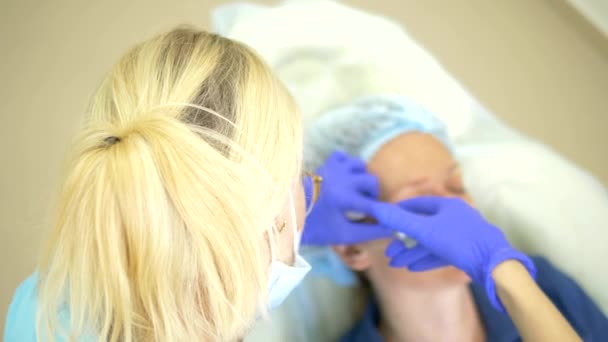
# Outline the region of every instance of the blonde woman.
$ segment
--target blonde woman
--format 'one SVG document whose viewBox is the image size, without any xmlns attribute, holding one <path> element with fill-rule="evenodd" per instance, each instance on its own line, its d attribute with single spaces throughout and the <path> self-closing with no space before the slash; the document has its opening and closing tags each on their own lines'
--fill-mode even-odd
<svg viewBox="0 0 608 342">
<path fill-rule="evenodd" d="M 75 141 L 62 192 L 57 202 L 57 216 L 37 272 L 20 286 L 11 305 L 5 333 L 5 341 L 20 341 L 64 339 L 116 341 L 229 341 L 241 338 L 258 315 L 263 315 L 269 306 L 277 305 L 310 268 L 296 253 L 298 231 L 303 227 L 304 199 L 301 178 L 302 136 L 299 113 L 290 95 L 265 64 L 246 46 L 216 35 L 187 28 L 180 28 L 145 41 L 131 49 L 110 71 L 93 97 L 87 122 Z"/>
</svg>

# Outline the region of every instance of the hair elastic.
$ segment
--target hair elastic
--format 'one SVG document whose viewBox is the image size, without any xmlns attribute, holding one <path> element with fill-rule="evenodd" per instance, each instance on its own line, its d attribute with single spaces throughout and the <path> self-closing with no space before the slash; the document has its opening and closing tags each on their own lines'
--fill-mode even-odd
<svg viewBox="0 0 608 342">
<path fill-rule="evenodd" d="M 110 146 L 115 144 L 116 143 L 121 141 L 122 140 L 118 137 L 114 136 L 110 136 L 106 138 L 105 137 L 104 142 Z"/>
</svg>

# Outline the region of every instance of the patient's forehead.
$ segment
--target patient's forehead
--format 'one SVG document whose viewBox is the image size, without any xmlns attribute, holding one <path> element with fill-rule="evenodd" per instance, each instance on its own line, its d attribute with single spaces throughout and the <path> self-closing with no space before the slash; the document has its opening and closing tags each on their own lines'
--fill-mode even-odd
<svg viewBox="0 0 608 342">
<path fill-rule="evenodd" d="M 443 177 L 447 171 L 454 165 L 454 160 L 449 151 L 439 140 L 428 134 L 415 132 L 400 135 L 383 145 L 370 160 L 367 166 L 369 171 L 378 177 L 381 188 L 381 199 L 385 200 L 392 193 L 398 190 L 407 183 L 414 182 L 422 179 L 439 177 Z"/>
</svg>

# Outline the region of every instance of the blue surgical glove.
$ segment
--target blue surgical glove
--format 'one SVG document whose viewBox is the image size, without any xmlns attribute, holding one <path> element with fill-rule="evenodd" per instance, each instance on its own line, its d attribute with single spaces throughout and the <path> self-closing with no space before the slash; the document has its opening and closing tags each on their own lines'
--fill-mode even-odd
<svg viewBox="0 0 608 342">
<path fill-rule="evenodd" d="M 323 177 L 323 181 L 319 197 L 312 210 L 307 217 L 303 234 L 301 240 L 301 245 L 330 245 L 353 244 L 376 239 L 385 238 L 393 236 L 392 232 L 378 224 L 357 223 L 350 220 L 346 217 L 346 212 L 355 212 L 367 216 L 371 216 L 371 210 L 379 193 L 379 185 L 376 177 L 367 173 L 365 164 L 362 160 L 350 156 L 342 152 L 337 151 L 332 153 L 323 165 L 317 170 L 317 174 Z"/>
<path fill-rule="evenodd" d="M 478 211 L 460 199 L 440 197 L 419 197 L 403 201 L 397 204 L 378 203 L 374 205 L 373 216 L 385 227 L 401 232 L 416 240 L 419 244 L 409 250 L 399 239 L 394 241 L 386 248 L 386 255 L 391 259 L 390 265 L 396 267 L 406 267 L 412 271 L 425 271 L 448 265 L 453 265 L 468 274 L 475 283 L 485 287 L 488 296 L 494 307 L 505 312 L 496 294 L 494 282 L 491 275 L 492 271 L 499 263 L 511 259 L 519 260 L 534 278 L 536 273 L 534 265 L 529 257 L 513 248 L 507 240 L 501 230 L 487 222 Z"/>
</svg>

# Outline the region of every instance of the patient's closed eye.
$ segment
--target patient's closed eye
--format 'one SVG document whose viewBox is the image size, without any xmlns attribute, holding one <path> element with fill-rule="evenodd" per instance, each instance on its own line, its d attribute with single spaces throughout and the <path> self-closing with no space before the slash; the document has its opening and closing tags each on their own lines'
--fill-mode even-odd
<svg viewBox="0 0 608 342">
<path fill-rule="evenodd" d="M 460 169 L 455 169 L 452 173 L 447 179 L 445 185 L 446 189 L 451 193 L 453 194 L 460 195 L 466 194 L 466 190 L 463 183 L 461 174 L 459 170 Z"/>
<path fill-rule="evenodd" d="M 453 194 L 460 195 L 466 194 L 466 190 L 462 184 L 458 185 L 449 185 L 447 188 L 448 191 Z"/>
</svg>

